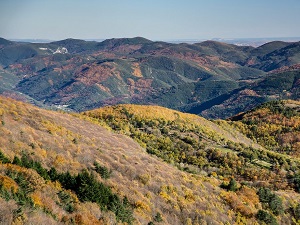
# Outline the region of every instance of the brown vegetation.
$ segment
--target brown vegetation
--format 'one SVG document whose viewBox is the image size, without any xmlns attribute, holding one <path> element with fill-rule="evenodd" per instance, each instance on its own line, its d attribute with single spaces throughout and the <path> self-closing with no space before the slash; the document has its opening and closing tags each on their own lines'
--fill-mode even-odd
<svg viewBox="0 0 300 225">
<path fill-rule="evenodd" d="M 42 224 L 71 223 L 84 224 L 115 224 L 117 220 L 114 213 L 101 209 L 95 202 L 81 202 L 75 192 L 64 188 L 60 182 L 46 180 L 34 170 L 11 164 L 15 156 L 20 157 L 25 154 L 32 160 L 41 163 L 42 167 L 48 170 L 54 166 L 60 173 L 68 171 L 72 174 L 76 174 L 85 169 L 94 174 L 97 180 L 109 186 L 118 196 L 127 197 L 133 208 L 134 224 L 147 224 L 151 222 L 159 224 L 253 224 L 257 222 L 256 216 L 262 209 L 272 214 L 271 210 L 262 203 L 257 191 L 259 187 L 268 187 L 281 190 L 274 192 L 284 212 L 273 217 L 279 222 L 296 220 L 297 200 L 300 195 L 292 190 L 284 177 L 288 175 L 284 167 L 277 166 L 266 160 L 282 159 L 280 155 L 272 154 L 233 129 L 225 121 L 220 121 L 216 124 L 194 115 L 186 114 L 154 106 L 144 106 L 124 105 L 96 110 L 80 115 L 49 111 L 0 97 L 0 148 L 2 155 L 0 167 L 0 184 L 1 188 L 0 207 L 6 209 L 0 212 L 3 223 L 31 223 L 35 221 Z M 129 117 L 147 125 L 140 128 L 149 137 L 160 137 L 167 146 L 174 134 L 186 142 L 185 146 L 187 151 L 191 149 L 188 145 L 196 147 L 200 140 L 206 142 L 206 147 L 199 145 L 198 153 L 206 151 L 208 159 L 206 171 L 185 163 L 175 164 L 176 154 L 174 150 L 174 162 L 169 164 L 157 157 L 146 152 L 148 143 L 135 138 L 136 142 L 122 134 L 130 135 L 134 130 L 126 123 Z M 25 190 L 24 185 L 19 183 L 15 176 L 23 176 L 29 191 L 27 201 L 31 202 L 18 211 L 20 206 L 15 197 L 6 202 L 5 193 L 11 196 Z M 109 180 L 95 170 L 95 165 L 101 165 L 109 171 Z M 181 155 L 181 159 L 194 159 L 190 162 L 197 162 L 203 155 L 199 154 L 194 158 L 188 154 Z M 251 152 L 265 158 L 249 160 L 247 155 Z M 113 117 L 115 128 L 105 120 L 99 118 Z M 298 161 L 289 161 L 296 167 Z M 119 133 L 111 133 L 110 128 Z M 66 195 L 69 202 L 64 201 Z M 163 138 L 168 133 L 169 138 Z M 188 172 L 180 170 L 186 168 Z M 232 177 L 236 178 L 236 184 Z"/>
</svg>

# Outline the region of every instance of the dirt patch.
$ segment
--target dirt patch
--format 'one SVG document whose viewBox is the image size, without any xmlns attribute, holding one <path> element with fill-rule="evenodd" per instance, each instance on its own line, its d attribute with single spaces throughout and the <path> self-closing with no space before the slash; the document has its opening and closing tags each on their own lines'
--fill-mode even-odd
<svg viewBox="0 0 300 225">
<path fill-rule="evenodd" d="M 140 67 L 138 63 L 133 63 L 132 66 L 133 71 L 133 75 L 137 77 L 143 77 Z"/>
</svg>

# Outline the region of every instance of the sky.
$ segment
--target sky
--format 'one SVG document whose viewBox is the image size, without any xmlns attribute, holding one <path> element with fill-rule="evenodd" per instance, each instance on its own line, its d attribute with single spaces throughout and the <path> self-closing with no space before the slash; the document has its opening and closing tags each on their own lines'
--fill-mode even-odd
<svg viewBox="0 0 300 225">
<path fill-rule="evenodd" d="M 0 0 L 0 37 L 11 39 L 40 39 L 59 40 L 68 38 L 89 39 L 98 39 L 132 37 L 141 36 L 153 40 L 203 39 L 222 38 L 255 38 L 278 37 L 300 37 L 300 0 Z"/>
</svg>

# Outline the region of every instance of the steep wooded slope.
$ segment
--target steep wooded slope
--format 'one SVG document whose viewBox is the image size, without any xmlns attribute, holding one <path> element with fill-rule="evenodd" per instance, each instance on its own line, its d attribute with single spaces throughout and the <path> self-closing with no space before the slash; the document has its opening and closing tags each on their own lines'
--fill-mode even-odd
<svg viewBox="0 0 300 225">
<path fill-rule="evenodd" d="M 299 63 L 289 67 L 283 67 L 270 73 L 264 78 L 249 84 L 243 88 L 236 89 L 231 92 L 210 100 L 201 104 L 192 104 L 189 106 L 185 106 L 183 110 L 192 113 L 201 115 L 210 118 L 226 118 L 230 116 L 233 116 L 238 113 L 247 111 L 265 102 L 281 99 L 286 99 L 299 100 L 300 96 L 300 76 Z"/>
<path fill-rule="evenodd" d="M 239 130 L 240 130 L 249 137 L 267 148 L 273 151 L 282 153 L 296 157 L 300 156 L 300 112 L 300 101 L 285 100 L 287 101 L 277 101 L 266 103 L 248 112 L 230 118 L 232 124 L 237 126 Z"/>
</svg>

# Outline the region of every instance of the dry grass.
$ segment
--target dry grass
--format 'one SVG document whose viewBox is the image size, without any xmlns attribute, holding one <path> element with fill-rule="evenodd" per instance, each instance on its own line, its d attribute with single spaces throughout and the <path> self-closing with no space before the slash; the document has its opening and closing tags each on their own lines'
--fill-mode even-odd
<svg viewBox="0 0 300 225">
<path fill-rule="evenodd" d="M 114 192 L 122 196 L 127 196 L 130 202 L 135 206 L 134 210 L 135 224 L 146 224 L 154 220 L 155 214 L 160 213 L 163 219 L 162 224 L 223 224 L 228 223 L 233 225 L 236 220 L 235 207 L 240 207 L 236 211 L 247 212 L 250 217 L 256 212 L 257 208 L 249 196 L 255 196 L 251 190 L 244 190 L 236 194 L 225 198 L 220 196 L 223 191 L 219 188 L 220 182 L 217 178 L 195 175 L 184 172 L 154 156 L 149 155 L 140 145 L 124 135 L 113 133 L 97 124 L 69 114 L 44 110 L 28 105 L 3 98 L 0 98 L 0 121 L 4 121 L 4 125 L 0 125 L 0 148 L 3 153 L 12 159 L 15 155 L 19 156 L 24 152 L 28 153 L 32 159 L 39 161 L 44 167 L 49 168 L 54 165 L 61 173 L 68 170 L 72 173 L 76 173 L 85 168 L 91 169 L 95 161 L 113 171 L 110 179 L 104 180 L 97 174 L 97 178 L 111 187 Z M 24 173 L 34 185 L 34 191 L 31 195 L 36 205 L 41 210 L 36 210 L 32 213 L 25 211 L 28 223 L 33 223 L 37 221 L 41 224 L 51 224 L 59 221 L 70 222 L 72 218 L 78 223 L 89 224 L 116 224 L 115 217 L 109 212 L 102 212 L 96 204 L 76 202 L 76 212 L 69 214 L 58 204 L 59 200 L 57 194 L 61 188 L 58 183 L 46 182 L 33 171 L 24 169 Z M 147 117 L 161 117 L 162 119 L 192 121 L 204 127 L 207 134 L 219 134 L 225 138 L 233 141 L 240 138 L 233 132 L 228 134 L 218 125 L 193 115 L 184 114 L 171 110 L 165 110 L 160 107 L 153 107 L 154 113 L 149 114 L 147 107 L 137 106 L 140 116 Z M 0 208 L 5 207 L 5 214 L 0 210 L 1 215 L 5 215 L 3 221 L 12 222 L 12 212 L 17 207 L 14 201 L 6 202 L 0 198 Z M 10 169 L 23 171 L 20 167 L 0 164 L 0 173 L 5 177 L 5 170 Z M 53 218 L 42 211 L 45 207 L 56 216 L 57 220 L 53 222 Z M 230 201 L 239 197 L 240 205 L 234 206 Z M 128 106 L 128 110 L 136 110 L 135 106 Z M 244 218 L 251 224 L 254 218 Z M 243 202 L 247 202 L 248 207 L 244 207 Z M 298 198 L 299 194 L 293 193 Z M 114 107 L 108 108 L 113 111 Z"/>
<path fill-rule="evenodd" d="M 0 147 L 2 152 L 11 158 L 15 155 L 20 156 L 23 150 L 31 155 L 33 159 L 41 162 L 44 167 L 49 168 L 54 165 L 60 172 L 68 170 L 75 174 L 84 168 L 91 168 L 95 160 L 113 171 L 111 178 L 105 182 L 116 192 L 123 196 L 127 196 L 132 204 L 136 205 L 134 212 L 137 224 L 145 224 L 152 220 L 158 211 L 162 214 L 165 224 L 182 224 L 188 218 L 194 219 L 199 218 L 204 218 L 206 214 L 203 210 L 208 210 L 217 216 L 223 214 L 222 222 L 233 221 L 226 215 L 227 207 L 219 197 L 220 189 L 208 181 L 204 181 L 202 177 L 189 174 L 180 171 L 176 168 L 163 162 L 158 158 L 150 156 L 134 140 L 119 134 L 115 134 L 100 126 L 67 114 L 38 109 L 28 105 L 1 98 L 0 105 L 3 112 L 1 118 L 6 123 L 0 127 L 1 142 Z M 52 186 L 43 184 L 39 190 L 33 194 L 37 203 L 41 202 L 61 219 L 65 215 L 55 205 Z M 176 188 L 176 193 L 165 192 L 171 197 L 169 202 L 159 194 L 164 184 Z M 99 216 L 99 212 L 94 208 L 94 215 Z M 84 210 L 86 206 L 79 206 Z"/>
<path fill-rule="evenodd" d="M 97 118 L 97 117 L 101 118 L 104 115 L 110 115 L 108 114 L 116 115 L 118 111 L 122 111 L 125 108 L 129 112 L 142 119 L 151 119 L 171 121 L 175 121 L 179 124 L 189 124 L 198 126 L 201 130 L 208 138 L 215 137 L 228 141 L 245 144 L 247 146 L 251 146 L 255 148 L 262 149 L 262 147 L 254 142 L 231 127 L 225 122 L 219 121 L 215 123 L 193 114 L 183 113 L 177 111 L 154 105 L 150 106 L 142 105 L 137 105 L 125 104 L 127 105 L 110 106 L 94 110 L 87 112 L 89 116 Z"/>
</svg>

